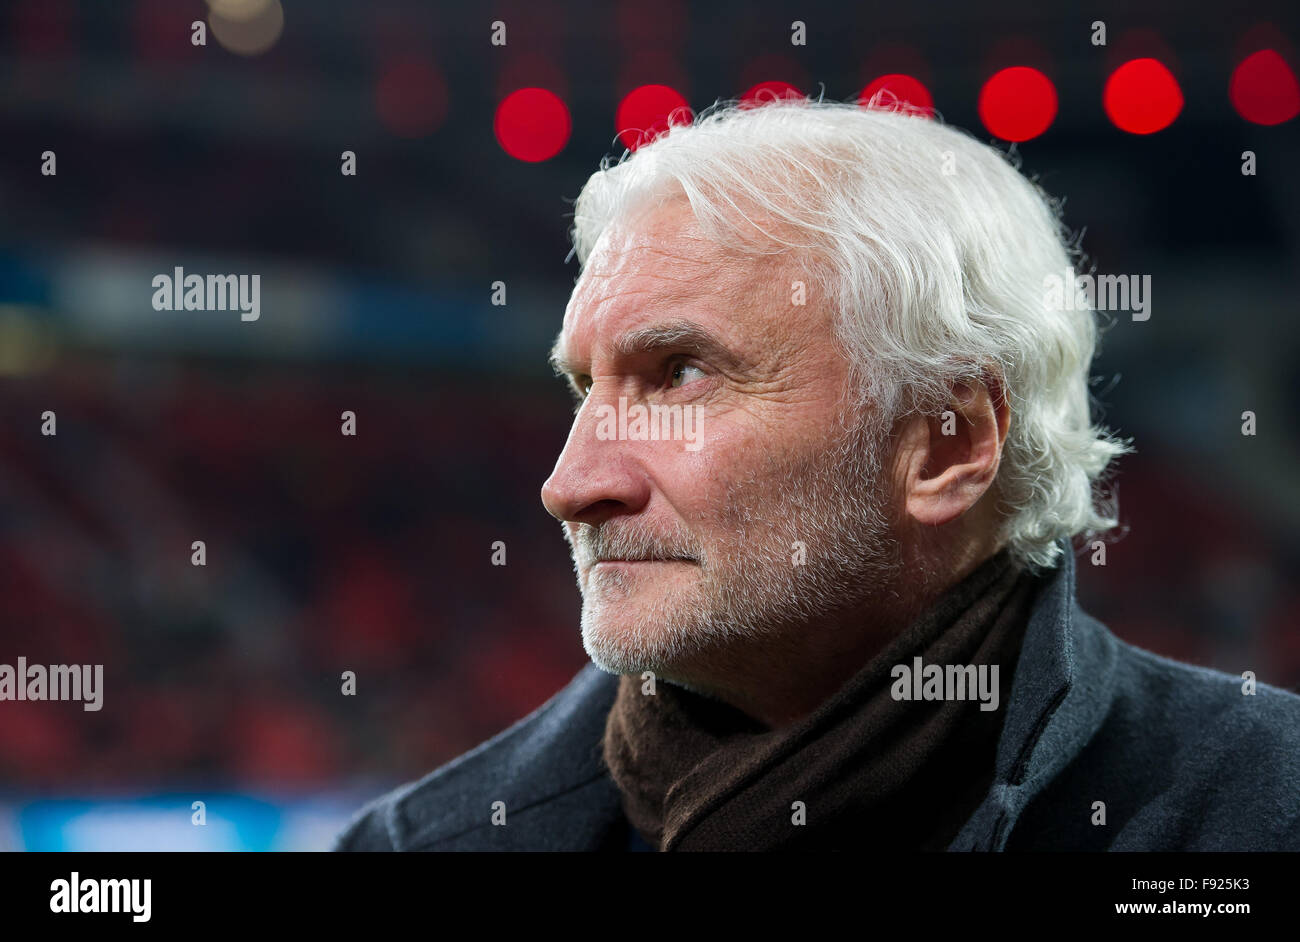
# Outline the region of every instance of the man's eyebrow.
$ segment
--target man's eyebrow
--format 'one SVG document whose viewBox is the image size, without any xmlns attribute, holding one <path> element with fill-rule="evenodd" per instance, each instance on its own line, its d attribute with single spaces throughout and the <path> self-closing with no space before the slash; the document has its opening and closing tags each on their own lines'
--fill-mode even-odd
<svg viewBox="0 0 1300 942">
<path fill-rule="evenodd" d="M 561 377 L 569 377 L 574 373 L 574 369 L 563 351 L 563 334 L 561 333 L 554 342 L 548 356 L 548 361 L 556 374 Z"/>
<path fill-rule="evenodd" d="M 686 319 L 677 319 L 629 331 L 618 337 L 610 348 L 616 357 L 627 357 L 671 349 L 694 354 L 706 360 L 733 367 L 741 364 L 741 358 L 721 341 L 715 334 L 696 322 Z M 563 349 L 563 336 L 556 340 L 549 357 L 551 365 L 560 376 L 570 376 L 576 372 L 573 363 L 567 359 Z"/>
</svg>

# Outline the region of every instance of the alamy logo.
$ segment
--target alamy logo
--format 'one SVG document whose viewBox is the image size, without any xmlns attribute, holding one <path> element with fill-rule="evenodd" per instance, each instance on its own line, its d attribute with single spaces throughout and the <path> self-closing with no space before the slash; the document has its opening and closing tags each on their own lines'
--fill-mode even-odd
<svg viewBox="0 0 1300 942">
<path fill-rule="evenodd" d="M 999 706 L 999 665 L 924 664 L 919 656 L 913 658 L 913 665 L 897 664 L 891 670 L 891 675 L 895 680 L 890 690 L 894 700 L 917 700 L 980 700 L 980 711 L 994 711 Z"/>
<path fill-rule="evenodd" d="M 692 405 L 635 404 L 629 407 L 626 397 L 620 396 L 617 409 L 608 403 L 598 406 L 596 435 L 599 440 L 630 440 L 637 441 L 682 440 L 687 451 L 698 451 L 701 447 L 702 408 Z"/>
<path fill-rule="evenodd" d="M 202 311 L 240 310 L 242 321 L 256 321 L 260 316 L 260 275 L 211 275 L 185 274 L 183 268 L 178 266 L 174 270 L 173 275 L 161 274 L 155 276 L 151 283 L 155 291 L 152 301 L 153 309 L 161 311 L 185 310 Z"/>
<path fill-rule="evenodd" d="M 1147 321 L 1151 315 L 1151 275 L 1076 275 L 1068 268 L 1062 274 L 1048 274 L 1043 278 L 1044 304 L 1052 310 L 1132 311 L 1132 321 Z"/>
<path fill-rule="evenodd" d="M 98 711 L 102 708 L 103 686 L 103 665 L 28 665 L 25 657 L 18 657 L 16 666 L 0 663 L 0 701 L 83 700 L 83 711 Z"/>
<path fill-rule="evenodd" d="M 56 913 L 131 913 L 134 922 L 148 922 L 151 917 L 151 879 L 81 879 L 78 871 L 73 871 L 68 879 L 55 879 L 50 886 L 51 892 L 50 911 Z"/>
</svg>

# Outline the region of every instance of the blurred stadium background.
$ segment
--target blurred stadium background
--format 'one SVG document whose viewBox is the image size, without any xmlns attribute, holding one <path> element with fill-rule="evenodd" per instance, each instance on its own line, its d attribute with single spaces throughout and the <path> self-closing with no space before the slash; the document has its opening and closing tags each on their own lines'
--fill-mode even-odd
<svg viewBox="0 0 1300 942">
<path fill-rule="evenodd" d="M 577 631 L 578 599 L 564 543 L 537 496 L 568 431 L 569 400 L 544 363 L 577 268 L 567 257 L 570 201 L 602 155 L 622 153 L 615 116 L 628 93 L 645 84 L 669 85 L 695 110 L 768 81 L 846 101 L 884 75 L 908 74 L 947 120 L 988 140 L 1044 117 L 1045 129 L 1014 145 L 1026 170 L 1066 203 L 1066 218 L 1100 272 L 1152 275 L 1151 320 L 1114 319 L 1095 370 L 1106 422 L 1138 443 L 1116 480 L 1127 536 L 1109 547 L 1108 567 L 1080 566 L 1080 601 L 1122 637 L 1161 653 L 1295 689 L 1300 683 L 1299 488 L 1300 344 L 1295 284 L 1300 240 L 1294 3 L 943 3 L 848 7 L 832 2 L 647 2 L 454 4 L 167 0 L 7 0 L 0 16 L 0 663 L 104 663 L 104 709 L 85 713 L 77 703 L 0 702 L 0 849 L 322 849 L 359 803 L 468 749 L 538 706 L 585 663 Z M 179 265 L 190 271 L 260 273 L 263 315 L 152 310 L 150 279 Z M 978 107 L 985 81 L 1009 66 L 1033 66 L 1051 81 L 1058 101 L 1049 115 L 1020 88 L 996 110 Z M 1149 56 L 1166 66 L 1183 100 L 1139 81 L 1127 109 L 1102 107 L 1106 80 L 1124 62 Z M 625 123 L 673 98 L 661 90 L 624 107 Z M 513 112 L 499 107 L 521 87 L 550 91 Z M 341 671 L 357 671 L 358 696 L 340 696 Z M 356 438 L 338 434 L 343 409 L 358 414 Z M 493 540 L 508 544 L 507 567 L 488 564 Z M 191 541 L 207 542 L 207 567 L 190 565 Z M 191 802 L 206 802 L 208 827 L 191 827 Z M 191 45 L 192 21 L 210 24 L 206 47 Z M 1239 434 L 1245 409 L 1258 413 L 1258 436 Z M 39 434 L 44 410 L 57 412 L 57 437 Z M 356 152 L 357 176 L 340 175 L 342 151 Z M 790 44 L 794 18 L 806 23 L 807 46 Z M 45 150 L 56 152 L 57 176 L 39 173 Z M 1258 175 L 1239 172 L 1246 150 L 1257 153 Z M 506 45 L 491 44 L 493 20 L 507 24 Z M 495 281 L 507 284 L 507 305 L 489 303 Z M 1093 46 L 1094 21 L 1106 23 L 1107 46 Z"/>
</svg>

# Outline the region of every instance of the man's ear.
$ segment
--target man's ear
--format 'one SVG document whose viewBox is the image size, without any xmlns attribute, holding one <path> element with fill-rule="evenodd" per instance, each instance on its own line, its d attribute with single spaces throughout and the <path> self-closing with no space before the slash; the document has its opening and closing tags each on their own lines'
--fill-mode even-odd
<svg viewBox="0 0 1300 942">
<path fill-rule="evenodd" d="M 939 416 L 912 415 L 901 430 L 895 480 L 903 493 L 905 514 L 919 524 L 938 527 L 962 516 L 981 499 L 995 481 L 1011 415 L 1000 383 L 989 377 L 954 384 L 950 398 Z"/>
</svg>

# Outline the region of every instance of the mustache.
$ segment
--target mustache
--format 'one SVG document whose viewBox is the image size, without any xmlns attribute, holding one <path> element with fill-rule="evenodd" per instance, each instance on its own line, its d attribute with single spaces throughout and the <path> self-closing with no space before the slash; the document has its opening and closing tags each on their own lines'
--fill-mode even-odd
<svg viewBox="0 0 1300 942">
<path fill-rule="evenodd" d="M 564 533 L 579 569 L 585 569 L 600 561 L 615 560 L 679 560 L 705 564 L 705 555 L 703 549 L 690 531 L 683 526 L 671 527 L 667 533 L 657 533 L 639 524 L 610 521 L 600 524 L 579 523 L 573 533 L 566 525 Z"/>
</svg>

